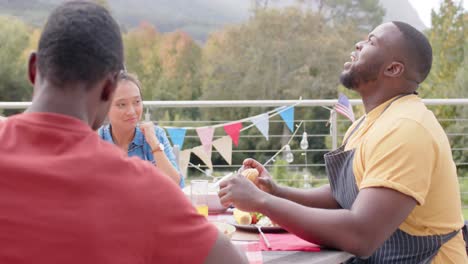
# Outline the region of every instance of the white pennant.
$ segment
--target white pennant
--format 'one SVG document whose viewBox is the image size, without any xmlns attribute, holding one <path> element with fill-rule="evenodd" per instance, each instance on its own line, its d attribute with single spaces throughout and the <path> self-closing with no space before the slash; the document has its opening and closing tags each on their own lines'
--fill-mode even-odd
<svg viewBox="0 0 468 264">
<path fill-rule="evenodd" d="M 266 139 L 269 140 L 269 117 L 267 113 L 265 113 L 251 118 L 252 123 L 256 126 Z"/>
<path fill-rule="evenodd" d="M 204 163 L 204 164 L 212 170 L 213 170 L 213 166 L 211 160 L 208 156 L 208 155 L 205 151 L 204 147 L 203 146 L 199 146 L 192 149 L 192 153 L 193 153 L 199 157 Z"/>
<path fill-rule="evenodd" d="M 212 142 L 212 144 L 223 158 L 224 158 L 229 165 L 232 165 L 232 144 L 233 142 L 230 136 L 224 136 Z"/>
<path fill-rule="evenodd" d="M 181 174 L 187 176 L 187 171 L 188 165 L 190 161 L 190 157 L 191 151 L 189 150 L 184 150 L 179 152 L 179 166 Z"/>
<path fill-rule="evenodd" d="M 199 137 L 203 147 L 209 158 L 211 159 L 212 149 L 212 143 L 214 132 L 214 128 L 212 127 L 200 127 L 202 128 L 197 128 L 196 131 Z"/>
</svg>

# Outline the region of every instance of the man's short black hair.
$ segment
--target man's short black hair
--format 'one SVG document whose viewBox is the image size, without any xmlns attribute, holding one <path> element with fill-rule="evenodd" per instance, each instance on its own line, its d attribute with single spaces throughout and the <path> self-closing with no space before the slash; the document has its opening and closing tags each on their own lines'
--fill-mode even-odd
<svg viewBox="0 0 468 264">
<path fill-rule="evenodd" d="M 402 46 L 404 50 L 406 57 L 408 63 L 410 64 L 406 66 L 411 68 L 415 75 L 414 77 L 416 82 L 420 83 L 425 80 L 429 73 L 431 69 L 432 63 L 432 48 L 428 40 L 425 35 L 418 30 L 412 26 L 406 23 L 398 21 L 391 22 L 399 29 L 403 36 L 403 41 Z"/>
<path fill-rule="evenodd" d="M 88 84 L 92 84 L 104 78 L 106 74 L 120 71 L 123 66 L 123 44 L 120 30 L 118 25 L 107 10 L 103 7 L 95 3 L 84 1 L 71 1 L 60 5 L 50 15 L 39 40 L 38 55 L 38 70 L 42 76 L 57 85 L 75 82 L 82 82 Z"/>
</svg>

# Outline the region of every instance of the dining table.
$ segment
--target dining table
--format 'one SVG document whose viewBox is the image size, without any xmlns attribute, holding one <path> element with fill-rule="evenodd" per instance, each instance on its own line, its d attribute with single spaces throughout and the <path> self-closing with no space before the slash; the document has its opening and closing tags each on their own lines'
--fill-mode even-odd
<svg viewBox="0 0 468 264">
<path fill-rule="evenodd" d="M 327 263 L 332 264 L 339 263 L 343 263 L 348 260 L 353 256 L 346 252 L 335 250 L 322 249 L 321 251 L 317 252 L 286 251 L 263 251 L 262 254 L 263 259 L 263 263 L 270 264 L 284 264 L 288 263 L 303 264 L 322 264 Z"/>
<path fill-rule="evenodd" d="M 343 251 L 325 248 L 320 247 L 320 251 L 315 252 L 299 251 L 284 251 L 270 250 L 262 251 L 260 244 L 263 238 L 259 233 L 254 230 L 248 231 L 237 228 L 232 236 L 231 240 L 233 244 L 246 253 L 248 259 L 250 264 L 284 264 L 289 263 L 300 264 L 304 263 L 311 264 L 334 264 L 343 263 L 353 257 L 353 255 Z M 220 214 L 211 214 L 207 217 L 210 222 L 221 222 L 231 224 L 233 223 L 232 211 L 229 210 Z"/>
</svg>

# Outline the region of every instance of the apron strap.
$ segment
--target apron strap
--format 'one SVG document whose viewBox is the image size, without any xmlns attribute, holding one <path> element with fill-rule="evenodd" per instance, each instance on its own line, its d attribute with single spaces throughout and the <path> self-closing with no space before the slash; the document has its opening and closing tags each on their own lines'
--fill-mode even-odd
<svg viewBox="0 0 468 264">
<path fill-rule="evenodd" d="M 348 141 L 351 137 L 358 129 L 361 125 L 365 119 L 366 116 L 363 116 L 360 120 L 359 122 L 344 141 L 342 145 L 342 146 L 346 146 L 346 145 Z"/>
</svg>

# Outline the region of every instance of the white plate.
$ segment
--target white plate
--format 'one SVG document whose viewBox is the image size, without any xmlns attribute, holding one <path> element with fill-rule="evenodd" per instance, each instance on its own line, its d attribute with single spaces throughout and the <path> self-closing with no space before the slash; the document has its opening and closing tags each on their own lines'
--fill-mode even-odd
<svg viewBox="0 0 468 264">
<path fill-rule="evenodd" d="M 253 224 L 247 225 L 243 225 L 237 224 L 234 218 L 233 218 L 229 220 L 228 223 L 236 227 L 237 229 L 252 232 L 258 232 L 258 231 L 257 227 Z M 287 232 L 286 230 L 281 227 L 277 226 L 273 226 L 275 227 L 261 227 L 261 230 L 266 233 L 282 233 Z"/>
</svg>

